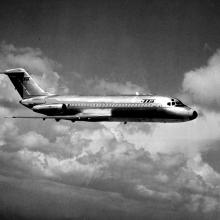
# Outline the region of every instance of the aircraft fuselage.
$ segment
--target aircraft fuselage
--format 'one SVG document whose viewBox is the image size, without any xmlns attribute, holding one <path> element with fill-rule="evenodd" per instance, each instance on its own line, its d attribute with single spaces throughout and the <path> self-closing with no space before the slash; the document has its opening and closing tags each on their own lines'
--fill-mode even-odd
<svg viewBox="0 0 220 220">
<path fill-rule="evenodd" d="M 74 121 L 103 121 L 146 122 L 182 122 L 192 120 L 197 117 L 197 112 L 185 105 L 176 98 L 160 96 L 133 95 L 125 96 L 64 96 L 53 95 L 49 96 L 40 96 L 21 100 L 20 103 L 38 113 L 51 117 L 55 116 L 56 120 L 64 119 Z"/>
<path fill-rule="evenodd" d="M 21 68 L 7 70 L 1 73 L 7 75 L 23 100 L 19 102 L 35 112 L 43 114 L 43 116 L 14 116 L 11 118 L 36 118 L 45 120 L 46 119 L 54 119 L 57 121 L 61 120 L 80 121 L 103 121 L 144 122 L 182 122 L 192 120 L 197 117 L 197 112 L 185 105 L 177 99 L 170 97 L 146 95 L 132 95 L 110 96 L 62 96 L 50 94 L 42 89 L 28 73 L 25 69 Z"/>
</svg>

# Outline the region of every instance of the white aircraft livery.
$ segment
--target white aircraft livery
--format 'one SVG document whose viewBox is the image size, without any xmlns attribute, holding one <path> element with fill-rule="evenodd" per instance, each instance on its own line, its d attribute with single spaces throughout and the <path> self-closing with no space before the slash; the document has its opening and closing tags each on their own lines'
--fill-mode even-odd
<svg viewBox="0 0 220 220">
<path fill-rule="evenodd" d="M 183 122 L 195 119 L 198 115 L 196 111 L 183 104 L 180 100 L 170 97 L 147 95 L 131 95 L 109 96 L 63 96 L 51 94 L 45 91 L 41 88 L 39 86 L 28 73 L 25 69 L 19 68 L 6 70 L 2 73 L 7 75 L 22 98 L 20 102 L 21 104 L 35 112 L 42 114 L 38 116 L 12 116 L 12 118 L 21 118 L 50 119 L 60 120 L 81 121 L 97 122 L 104 121 L 117 121 L 126 123 L 129 122 Z"/>
</svg>

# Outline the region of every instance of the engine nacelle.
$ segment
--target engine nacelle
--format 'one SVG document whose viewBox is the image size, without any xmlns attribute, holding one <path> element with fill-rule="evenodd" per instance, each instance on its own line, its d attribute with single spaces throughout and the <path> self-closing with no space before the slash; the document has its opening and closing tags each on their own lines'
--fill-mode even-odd
<svg viewBox="0 0 220 220">
<path fill-rule="evenodd" d="M 81 112 L 81 110 L 76 108 L 70 108 L 65 104 L 42 104 L 38 105 L 35 105 L 32 109 L 33 111 L 47 115 L 74 115 L 80 112 Z"/>
<path fill-rule="evenodd" d="M 44 104 L 46 105 L 42 104 L 44 105 L 36 105 L 31 109 L 36 112 L 41 113 L 48 115 L 56 115 L 65 114 L 67 112 L 67 108 L 65 104 Z"/>
</svg>

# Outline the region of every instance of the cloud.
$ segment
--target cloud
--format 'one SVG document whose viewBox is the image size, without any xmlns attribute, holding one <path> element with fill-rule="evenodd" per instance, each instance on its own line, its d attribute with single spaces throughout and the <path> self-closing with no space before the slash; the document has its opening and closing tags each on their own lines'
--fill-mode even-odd
<svg viewBox="0 0 220 220">
<path fill-rule="evenodd" d="M 12 44 L 8 44 L 3 41 L 0 45 L 0 63 L 1 71 L 8 69 L 21 67 L 26 69 L 38 83 L 41 87 L 47 91 L 52 92 L 57 92 L 58 88 L 60 84 L 60 78 L 59 74 L 54 69 L 60 69 L 61 65 L 45 56 L 41 50 L 37 48 L 25 47 L 17 47 Z M 5 76 L 1 75 L 0 82 L 0 99 L 6 99 L 12 102 L 12 101 L 19 100 L 20 98 L 10 81 Z M 63 85 L 65 92 L 69 89 Z"/>
<path fill-rule="evenodd" d="M 151 142 L 145 143 L 145 145 L 138 146 L 138 142 L 135 144 L 123 134 L 128 129 L 131 134 L 140 128 L 131 126 L 127 128 L 119 124 L 114 126 L 101 124 L 92 125 L 86 128 L 82 125 L 75 125 L 75 127 L 71 127 L 66 123 L 62 124 L 54 124 L 53 128 L 57 138 L 49 140 L 48 134 L 40 135 L 38 130 L 18 135 L 21 131 L 20 129 L 22 125 L 18 125 L 19 129 L 13 135 L 19 137 L 10 142 L 3 144 L 9 148 L 13 148 L 8 144 L 19 145 L 14 152 L 8 149 L 2 148 L 0 161 L 3 165 L 0 172 L 9 173 L 16 176 L 19 173 L 23 175 L 42 178 L 67 185 L 83 187 L 89 190 L 99 190 L 109 193 L 118 193 L 124 200 L 125 204 L 129 204 L 130 200 L 153 205 L 156 201 L 160 204 L 166 203 L 165 207 L 171 211 L 173 206 L 178 206 L 178 209 L 194 213 L 201 211 L 207 213 L 219 210 L 219 206 L 215 205 L 220 201 L 218 189 L 219 185 L 219 174 L 212 169 L 208 164 L 203 161 L 199 150 L 190 157 L 179 150 L 160 151 L 151 153 L 148 149 L 150 149 Z M 149 136 L 153 132 L 157 132 L 156 128 L 155 130 L 148 130 Z M 66 133 L 60 132 L 60 127 L 65 129 Z M 14 124 L 12 127 L 8 126 L 8 131 L 13 129 Z M 118 137 L 119 130 L 122 137 Z M 9 132 L 4 132 L 6 137 Z M 95 199 L 97 194 L 92 195 Z M 166 141 L 169 143 L 169 137 Z M 10 166 L 7 164 L 10 160 Z M 198 194 L 198 198 L 194 196 Z"/>
<path fill-rule="evenodd" d="M 114 200 L 109 203 L 109 196 L 115 192 L 123 202 L 125 208 L 132 203 L 135 207 L 132 212 L 119 206 L 118 211 L 122 212 L 122 216 L 139 216 L 149 217 L 152 207 L 158 207 L 158 212 L 155 219 L 167 218 L 168 209 L 172 214 L 174 207 L 178 210 L 171 215 L 181 216 L 182 211 L 192 215 L 201 212 L 205 214 L 219 211 L 219 174 L 203 161 L 199 147 L 193 154 L 186 153 L 193 147 L 190 142 L 190 136 L 183 137 L 181 141 L 174 144 L 171 137 L 166 137 L 166 141 L 160 143 L 161 147 L 153 151 L 154 143 L 162 131 L 169 129 L 174 135 L 178 134 L 178 125 L 171 127 L 161 127 L 156 125 L 152 128 L 148 125 L 128 124 L 128 126 L 113 123 L 91 124 L 86 123 L 72 124 L 67 122 L 55 123 L 50 121 L 50 132 L 42 131 L 42 125 L 37 127 L 31 126 L 34 130 L 28 131 L 22 129 L 28 121 L 22 123 L 11 121 L 4 121 L 2 125 L 2 141 L 0 158 L 1 166 L 0 173 L 8 179 L 12 176 L 27 179 L 34 178 L 35 187 L 46 189 L 44 193 L 53 198 L 59 192 L 62 200 L 70 199 L 72 205 L 76 202 L 74 198 L 66 195 L 73 195 L 72 192 L 77 193 L 77 199 L 83 202 L 77 207 L 81 210 L 78 215 L 83 217 L 86 207 L 94 207 L 91 203 L 84 203 L 84 193 L 80 197 L 75 187 L 79 187 L 78 192 L 84 188 L 87 195 L 92 190 L 89 201 L 95 201 L 94 208 L 98 205 L 99 192 L 104 194 L 103 201 L 106 210 L 114 212 L 111 207 L 115 204 Z M 57 187 L 50 186 L 49 184 L 39 183 L 38 178 L 58 184 L 62 184 L 66 192 L 60 192 Z M 33 204 L 42 198 L 42 193 L 30 186 L 32 193 L 36 193 L 36 199 L 32 198 Z M 20 192 L 16 191 L 12 194 L 15 198 L 17 194 L 22 197 L 25 192 L 22 186 L 18 186 Z M 70 209 L 65 209 L 68 215 L 75 216 Z M 4 196 L 8 202 L 10 197 L 5 192 Z M 55 217 L 60 215 L 50 213 L 49 217 Z M 102 216 L 100 210 L 96 216 Z M 20 205 L 20 211 L 25 209 Z M 89 217 L 94 216 L 89 211 Z M 52 202 L 51 207 L 57 206 Z M 170 144 L 170 148 L 166 149 Z"/>
<path fill-rule="evenodd" d="M 183 92 L 188 94 L 193 100 L 195 102 L 204 105 L 216 105 L 216 103 L 219 107 L 220 101 L 219 95 L 220 93 L 220 50 L 218 49 L 214 55 L 210 57 L 210 58 L 207 63 L 207 65 L 191 71 L 186 73 L 185 72 L 182 88 L 183 86 Z"/>
<path fill-rule="evenodd" d="M 16 47 L 12 44 L 7 44 L 3 41 L 1 44 L 1 68 L 5 69 L 9 67 L 10 68 L 23 67 L 29 69 L 31 69 L 40 73 L 52 72 L 55 65 L 57 65 L 55 62 L 48 58 L 44 56 L 41 50 L 37 48 L 25 47 L 22 48 Z"/>
<path fill-rule="evenodd" d="M 187 206 L 189 210 L 194 211 L 200 210 L 203 214 L 209 212 L 213 211 L 220 208 L 219 205 L 219 200 L 215 198 L 206 196 L 202 196 L 199 194 L 193 194 L 195 195 L 191 195 L 191 201 L 185 206 Z"/>
<path fill-rule="evenodd" d="M 214 112 L 203 109 L 204 115 L 196 120 L 187 123 L 167 124 L 137 123 L 129 123 L 125 126 L 119 123 L 78 123 L 45 121 L 15 120 L 1 119 L 0 136 L 0 191 L 3 192 L 0 198 L 0 203 L 6 204 L 7 209 L 23 216 L 37 217 L 37 212 L 41 217 L 56 218 L 95 218 L 108 219 L 106 213 L 119 219 L 144 219 L 148 218 L 157 219 L 180 219 L 184 216 L 193 219 L 204 219 L 208 216 L 220 213 L 220 183 L 220 174 L 215 170 L 203 159 L 202 154 L 214 148 L 220 139 L 219 133 L 220 125 L 220 112 Z M 42 68 L 35 71 L 37 75 L 47 69 L 49 74 L 53 78 L 54 64 L 38 49 L 28 48 L 18 48 L 12 45 L 4 45 L 1 53 L 10 54 L 9 58 L 1 58 L 6 64 L 11 62 L 11 66 L 21 63 L 25 60 L 29 62 L 36 57 Z M 98 93 L 103 94 L 122 94 L 133 93 L 138 90 L 143 92 L 147 90 L 131 83 L 109 82 L 103 79 L 97 81 L 89 79 L 87 84 L 90 94 Z M 0 110 L 1 114 L 9 114 L 14 109 L 6 102 L 7 96 L 2 96 L 3 101 Z M 0 89 L 7 91 L 8 82 L 1 79 Z M 190 97 L 194 98 L 191 88 L 183 91 Z M 56 88 L 59 83 L 59 73 L 52 83 Z M 0 206 L 0 211 L 4 213 L 6 208 Z M 33 69 L 38 66 L 33 61 Z M 49 84 L 50 79 L 44 81 Z M 57 209 L 64 210 L 59 213 Z M 4 190 L 7 184 L 8 190 Z M 18 199 L 22 197 L 22 202 Z"/>
<path fill-rule="evenodd" d="M 20 219 L 63 219 L 67 218 L 74 219 L 87 219 L 85 218 L 94 219 L 134 219 L 138 217 L 138 219 L 146 219 L 146 212 L 155 219 L 160 219 L 157 217 L 163 217 L 161 213 L 155 213 L 151 205 L 147 203 L 143 203 L 133 200 L 126 201 L 120 194 L 77 187 L 75 186 L 69 186 L 51 181 L 46 180 L 34 179 L 30 180 L 25 178 L 21 180 L 13 177 L 7 178 L 0 175 L 0 183 L 1 195 L 0 200 L 3 204 L 7 204 L 8 210 L 13 210 L 10 212 L 4 212 L 4 206 L 0 206 L 1 219 L 13 218 Z M 163 208 L 163 205 L 157 204 L 157 207 Z M 163 210 L 169 214 L 169 211 Z M 13 189 L 18 188 L 18 191 Z M 175 215 L 175 212 L 171 213 Z"/>
<path fill-rule="evenodd" d="M 161 200 L 175 200 L 177 202 L 181 199 L 181 195 L 179 193 L 171 191 L 169 192 L 160 192 L 152 190 L 149 189 L 142 185 L 138 185 L 137 187 L 137 191 L 141 194 L 140 195 L 149 199 L 150 198 Z"/>
<path fill-rule="evenodd" d="M 20 136 L 19 135 L 20 143 L 20 144 L 27 148 L 31 148 L 40 146 L 44 147 L 44 146 L 49 144 L 48 139 L 41 135 L 33 131 L 31 131 L 29 132 L 24 134 Z"/>
</svg>

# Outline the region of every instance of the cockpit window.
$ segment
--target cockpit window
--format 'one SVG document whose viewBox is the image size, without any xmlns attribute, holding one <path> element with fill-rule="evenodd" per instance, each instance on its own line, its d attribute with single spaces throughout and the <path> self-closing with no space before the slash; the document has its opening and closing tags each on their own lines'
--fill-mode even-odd
<svg viewBox="0 0 220 220">
<path fill-rule="evenodd" d="M 184 105 L 181 101 L 177 100 L 179 101 L 176 101 L 176 106 L 179 107 L 183 107 Z"/>
<path fill-rule="evenodd" d="M 171 99 L 172 102 L 168 102 L 167 105 L 170 106 L 183 107 L 185 106 L 181 101 L 177 100 Z"/>
</svg>

